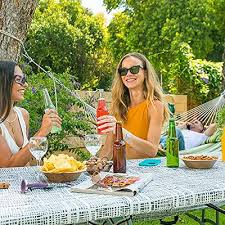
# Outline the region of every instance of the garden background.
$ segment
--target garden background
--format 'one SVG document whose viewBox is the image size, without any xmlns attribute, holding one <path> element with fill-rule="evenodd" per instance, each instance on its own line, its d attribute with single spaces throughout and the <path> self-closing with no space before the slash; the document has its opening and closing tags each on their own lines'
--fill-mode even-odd
<svg viewBox="0 0 225 225">
<path fill-rule="evenodd" d="M 224 90 L 224 76 L 222 72 L 225 68 L 223 63 L 225 36 L 225 0 L 201 0 L 197 1 L 191 0 L 147 0 L 143 1 L 127 0 L 104 0 L 104 3 L 109 11 L 120 8 L 120 12 L 116 13 L 108 26 L 103 14 L 94 15 L 77 0 L 28 0 L 14 1 L 1 0 L 0 9 L 0 30 L 6 31 L 23 41 L 28 54 L 39 64 L 52 74 L 71 90 L 92 90 L 103 89 L 109 92 L 117 63 L 124 54 L 135 51 L 145 54 L 156 69 L 165 94 L 179 94 L 188 96 L 188 108 L 192 108 L 216 97 Z M 30 112 L 31 130 L 31 135 L 37 130 L 40 124 L 44 109 L 42 89 L 47 87 L 54 101 L 54 85 L 51 79 L 30 61 L 23 57 L 24 51 L 19 43 L 6 35 L 0 34 L 0 58 L 17 60 L 24 65 L 24 70 L 28 77 L 29 88 L 26 94 L 26 100 L 21 104 Z M 59 113 L 63 120 L 62 126 L 63 130 L 59 135 L 53 135 L 49 138 L 51 151 L 68 149 L 68 145 L 63 141 L 66 136 L 82 136 L 93 128 L 92 123 L 86 119 L 84 110 L 76 108 L 82 103 L 60 86 L 57 86 L 58 108 Z M 87 153 L 77 149 L 71 149 L 83 158 L 89 157 Z M 92 94 L 96 96 L 83 98 L 89 104 L 94 104 L 97 94 Z"/>
</svg>

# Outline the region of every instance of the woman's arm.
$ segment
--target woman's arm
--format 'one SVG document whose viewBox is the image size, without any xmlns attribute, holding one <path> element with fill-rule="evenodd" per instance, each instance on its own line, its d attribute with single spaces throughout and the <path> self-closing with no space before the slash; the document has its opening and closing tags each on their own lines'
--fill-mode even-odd
<svg viewBox="0 0 225 225">
<path fill-rule="evenodd" d="M 0 167 L 11 167 L 24 166 L 28 163 L 32 156 L 29 150 L 29 144 L 28 144 L 15 154 L 12 154 L 11 150 L 10 150 L 8 145 L 5 139 L 1 134 L 0 137 L 0 144 L 1 148 L 0 149 L 1 153 L 0 158 Z"/>
<path fill-rule="evenodd" d="M 0 158 L 0 167 L 9 167 L 24 166 L 29 162 L 32 157 L 32 155 L 29 150 L 29 144 L 28 144 L 19 150 L 16 154 L 12 154 L 12 153 L 5 139 L 0 132 L 0 153 L 1 151 Z M 61 120 L 58 115 L 49 110 L 43 117 L 41 128 L 39 130 L 34 136 L 47 136 L 50 132 L 53 124 L 59 126 L 61 125 Z M 25 122 L 29 130 L 29 113 L 25 110 L 23 110 L 23 115 L 25 115 L 24 120 L 25 118 Z"/>
</svg>

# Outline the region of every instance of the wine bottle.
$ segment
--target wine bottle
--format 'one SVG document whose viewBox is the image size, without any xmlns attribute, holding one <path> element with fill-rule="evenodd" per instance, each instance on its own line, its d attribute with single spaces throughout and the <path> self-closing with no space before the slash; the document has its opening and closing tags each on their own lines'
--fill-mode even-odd
<svg viewBox="0 0 225 225">
<path fill-rule="evenodd" d="M 45 89 L 47 88 L 43 89 L 44 98 L 45 102 L 45 111 L 49 109 L 53 109 L 56 110 L 56 108 L 52 102 L 49 94 L 47 89 Z M 52 134 L 59 133 L 60 133 L 62 129 L 61 127 L 57 127 L 56 125 L 53 125 L 51 131 Z"/>
</svg>

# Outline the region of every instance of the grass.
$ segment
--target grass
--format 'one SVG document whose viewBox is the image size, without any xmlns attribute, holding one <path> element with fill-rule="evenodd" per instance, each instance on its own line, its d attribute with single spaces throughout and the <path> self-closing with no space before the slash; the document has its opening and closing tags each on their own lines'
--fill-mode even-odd
<svg viewBox="0 0 225 225">
<path fill-rule="evenodd" d="M 181 214 L 180 216 L 179 214 L 179 219 L 176 225 L 199 225 L 199 223 L 194 220 L 183 214 Z M 160 221 L 158 220 L 150 220 L 144 219 L 146 220 L 141 220 L 134 222 L 134 225 L 160 225 Z M 215 210 L 210 209 L 206 209 L 206 214 L 205 218 L 211 219 L 211 220 L 215 221 L 215 214 L 216 214 Z M 221 225 L 224 225 L 225 223 L 225 215 L 224 215 L 220 213 L 220 220 L 219 220 Z M 197 210 L 192 212 L 190 212 L 194 215 L 200 218 L 201 218 L 201 210 Z M 167 221 L 173 220 L 173 217 L 169 217 L 164 219 Z M 205 225 L 209 225 L 211 223 L 205 223 Z M 225 208 L 224 206 L 223 208 Z"/>
</svg>

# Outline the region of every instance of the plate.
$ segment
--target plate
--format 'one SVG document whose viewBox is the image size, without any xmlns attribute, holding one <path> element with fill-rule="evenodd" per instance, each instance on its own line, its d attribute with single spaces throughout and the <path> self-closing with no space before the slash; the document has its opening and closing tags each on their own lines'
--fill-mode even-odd
<svg viewBox="0 0 225 225">
<path fill-rule="evenodd" d="M 218 158 L 218 157 L 213 156 L 201 155 L 187 155 L 189 156 L 184 156 L 181 158 L 187 167 L 191 168 L 200 169 L 208 169 L 213 167 L 216 162 Z"/>
<path fill-rule="evenodd" d="M 43 173 L 47 178 L 49 182 L 60 183 L 69 182 L 74 181 L 78 179 L 82 172 L 86 171 L 87 170 L 82 170 L 74 172 L 60 173 L 56 173 L 44 172 L 43 170 Z"/>
</svg>

